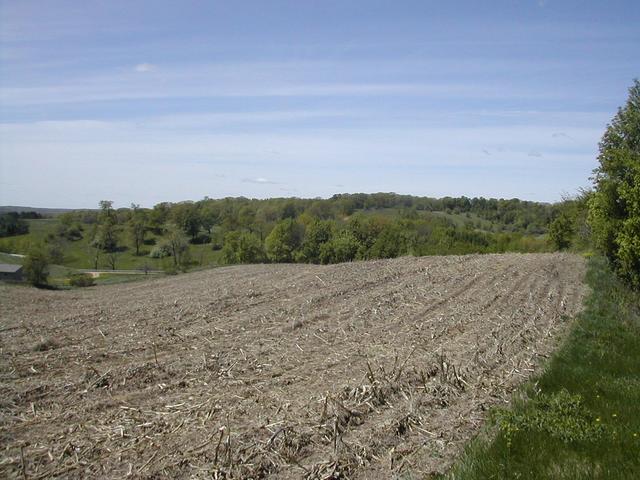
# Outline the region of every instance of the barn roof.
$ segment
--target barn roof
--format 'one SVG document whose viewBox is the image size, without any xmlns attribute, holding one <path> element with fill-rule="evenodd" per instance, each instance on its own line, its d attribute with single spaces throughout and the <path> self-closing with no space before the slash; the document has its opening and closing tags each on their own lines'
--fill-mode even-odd
<svg viewBox="0 0 640 480">
<path fill-rule="evenodd" d="M 15 273 L 22 269 L 22 265 L 8 264 L 6 264 L 0 263 L 0 273 Z"/>
</svg>

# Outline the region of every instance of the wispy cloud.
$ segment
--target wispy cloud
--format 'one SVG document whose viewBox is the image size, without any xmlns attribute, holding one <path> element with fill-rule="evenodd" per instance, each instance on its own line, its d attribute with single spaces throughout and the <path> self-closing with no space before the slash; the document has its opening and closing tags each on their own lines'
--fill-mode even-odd
<svg viewBox="0 0 640 480">
<path fill-rule="evenodd" d="M 552 135 L 553 138 L 566 138 L 572 140 L 574 140 L 571 136 L 564 132 L 553 132 Z"/>
<path fill-rule="evenodd" d="M 221 9 L 216 2 L 187 2 L 159 8 L 150 0 L 101 2 L 0 1 L 0 115 L 0 178 L 10 177 L 17 187 L 10 194 L 0 188 L 0 197 L 17 204 L 20 198 L 56 198 L 59 191 L 69 192 L 68 206 L 77 198 L 120 198 L 127 204 L 145 194 L 147 202 L 190 198 L 200 195 L 282 195 L 280 191 L 294 185 L 306 196 L 333 194 L 339 181 L 350 191 L 385 190 L 423 194 L 516 195 L 551 200 L 590 176 L 603 128 L 626 96 L 627 83 L 639 66 L 634 55 L 639 40 L 637 11 L 616 5 L 589 5 L 577 10 L 560 2 L 529 0 L 517 10 L 493 4 L 469 14 L 442 1 L 426 7 L 419 1 L 402 8 L 383 2 L 364 20 L 354 2 L 337 2 L 328 9 L 311 2 L 291 2 L 290 8 L 269 10 L 267 21 L 252 14 L 260 1 L 238 2 Z M 129 179 L 146 178 L 155 192 L 121 178 L 126 167 Z"/>
<path fill-rule="evenodd" d="M 67 74 L 56 80 L 50 78 L 24 86 L 18 82 L 11 83 L 5 78 L 0 89 L 0 101 L 6 105 L 19 106 L 57 104 L 69 104 L 162 98 L 186 99 L 191 98 L 277 97 L 369 97 L 373 96 L 424 97 L 442 99 L 555 99 L 562 95 L 530 86 L 516 86 L 491 78 L 484 82 L 444 81 L 438 77 L 427 80 L 397 81 L 410 74 L 405 63 L 386 60 L 376 64 L 341 61 L 329 62 L 325 61 L 226 62 L 215 64 L 193 64 L 167 65 L 160 68 L 150 63 L 140 63 L 131 68 L 87 76 Z M 428 62 L 424 62 L 417 71 L 436 69 Z M 488 66 L 478 72 L 488 72 Z M 390 72 L 386 75 L 380 75 L 380 71 Z M 362 78 L 372 79 L 365 82 Z"/>
<path fill-rule="evenodd" d="M 154 65 L 149 63 L 140 63 L 135 66 L 134 69 L 136 72 L 141 73 L 150 72 L 158 68 Z"/>
<path fill-rule="evenodd" d="M 242 179 L 243 184 L 244 183 L 249 183 L 267 185 L 275 185 L 279 183 L 262 177 L 258 177 L 256 178 L 246 178 Z"/>
</svg>

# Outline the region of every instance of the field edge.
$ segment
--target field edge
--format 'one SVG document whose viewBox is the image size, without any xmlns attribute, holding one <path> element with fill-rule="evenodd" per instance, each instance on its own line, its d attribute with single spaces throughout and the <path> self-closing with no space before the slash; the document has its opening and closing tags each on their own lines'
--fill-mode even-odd
<svg viewBox="0 0 640 480">
<path fill-rule="evenodd" d="M 636 478 L 640 473 L 640 457 L 626 454 L 640 449 L 640 373 L 636 368 L 640 359 L 640 302 L 636 292 L 632 292 L 617 279 L 604 258 L 592 256 L 589 260 L 585 281 L 589 288 L 582 311 L 572 319 L 570 329 L 559 347 L 538 373 L 519 388 L 514 394 L 509 408 L 493 408 L 478 435 L 466 446 L 463 454 L 446 474 L 433 477 L 439 480 L 469 480 L 493 478 L 552 478 L 556 479 L 595 478 L 619 479 Z"/>
</svg>

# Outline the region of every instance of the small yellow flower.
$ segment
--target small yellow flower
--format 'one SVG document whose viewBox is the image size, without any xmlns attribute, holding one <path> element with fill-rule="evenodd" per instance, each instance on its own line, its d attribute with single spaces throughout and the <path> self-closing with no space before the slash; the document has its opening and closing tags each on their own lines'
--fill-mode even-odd
<svg viewBox="0 0 640 480">
<path fill-rule="evenodd" d="M 613 413 L 615 414 L 612 414 L 612 417 L 617 417 L 617 414 Z"/>
<path fill-rule="evenodd" d="M 601 418 L 600 420 L 600 417 L 597 417 L 596 420 L 596 422 L 600 422 Z"/>
<path fill-rule="evenodd" d="M 633 436 L 636 437 L 639 435 L 636 433 L 634 433 Z"/>
</svg>

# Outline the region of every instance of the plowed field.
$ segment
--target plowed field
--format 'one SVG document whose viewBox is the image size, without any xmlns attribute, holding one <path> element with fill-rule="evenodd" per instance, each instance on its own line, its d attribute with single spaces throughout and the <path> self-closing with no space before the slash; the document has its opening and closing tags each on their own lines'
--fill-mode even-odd
<svg viewBox="0 0 640 480">
<path fill-rule="evenodd" d="M 480 426 L 488 406 L 507 400 L 514 387 L 527 378 L 554 347 L 582 300 L 584 263 L 580 257 L 561 254 L 508 254 L 411 258 L 322 266 L 296 265 L 259 265 L 230 267 L 134 283 L 68 291 L 48 291 L 16 286 L 0 286 L 1 385 L 0 390 L 0 477 L 145 478 L 369 478 L 420 477 L 445 469 Z"/>
</svg>

